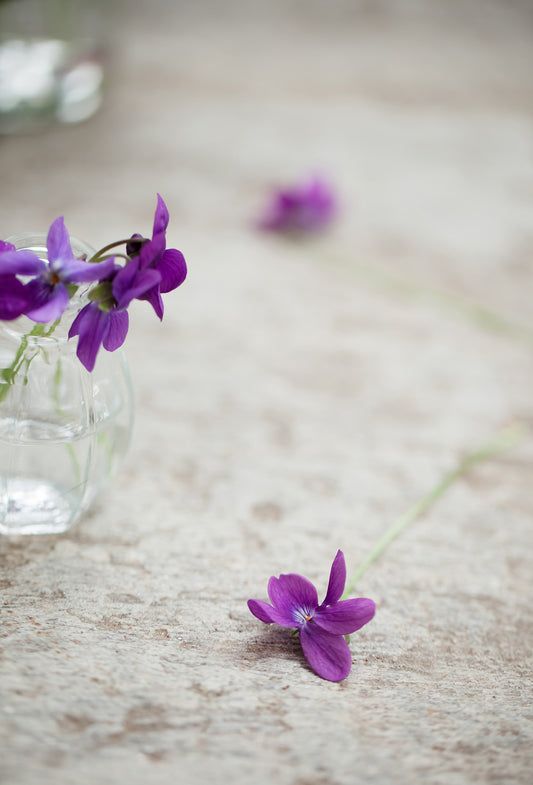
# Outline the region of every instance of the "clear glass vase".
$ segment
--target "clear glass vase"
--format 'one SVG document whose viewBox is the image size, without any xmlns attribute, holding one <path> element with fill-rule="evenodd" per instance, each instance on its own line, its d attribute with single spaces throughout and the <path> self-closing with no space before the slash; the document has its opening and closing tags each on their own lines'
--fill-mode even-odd
<svg viewBox="0 0 533 785">
<path fill-rule="evenodd" d="M 0 534 L 38 534 L 64 532 L 75 522 L 115 475 L 128 449 L 133 421 L 133 406 L 131 384 L 125 356 L 121 350 L 111 353 L 101 349 L 94 369 L 90 374 L 76 357 L 76 337 L 68 341 L 68 331 L 75 316 L 87 300 L 85 292 L 76 296 L 57 324 L 38 324 L 24 317 L 0 324 Z M 43 259 L 47 259 L 46 234 L 23 234 L 7 239 L 17 247 L 31 250 Z M 72 250 L 76 256 L 93 255 L 94 249 L 71 237 Z"/>
</svg>

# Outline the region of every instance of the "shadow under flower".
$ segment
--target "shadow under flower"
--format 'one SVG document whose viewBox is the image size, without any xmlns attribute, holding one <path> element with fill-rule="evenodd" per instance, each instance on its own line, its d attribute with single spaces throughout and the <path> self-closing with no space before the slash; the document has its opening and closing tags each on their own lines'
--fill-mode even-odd
<svg viewBox="0 0 533 785">
<path fill-rule="evenodd" d="M 304 667 L 309 673 L 313 673 L 304 656 L 301 647 L 298 634 L 294 634 L 289 628 L 283 628 L 272 625 L 258 630 L 257 634 L 246 643 L 247 660 L 252 664 L 256 663 L 261 666 L 264 661 L 269 661 L 269 669 L 271 660 L 275 660 L 281 663 L 290 662 L 295 664 L 299 667 Z"/>
</svg>

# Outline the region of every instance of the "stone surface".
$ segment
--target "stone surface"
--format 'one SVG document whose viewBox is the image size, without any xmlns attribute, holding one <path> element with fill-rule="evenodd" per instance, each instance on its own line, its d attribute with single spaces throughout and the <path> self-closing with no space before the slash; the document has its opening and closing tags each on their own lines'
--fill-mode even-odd
<svg viewBox="0 0 533 785">
<path fill-rule="evenodd" d="M 165 4 L 135 2 L 117 30 L 111 82 L 103 111 L 81 127 L 48 129 L 38 135 L 0 139 L 2 174 L 0 236 L 45 226 L 62 213 L 71 232 L 97 245 L 133 231 L 149 231 L 157 190 L 171 210 L 170 244 L 182 248 L 190 262 L 190 279 L 168 299 L 163 325 L 139 303 L 127 345 L 138 405 L 133 445 L 120 479 L 78 526 L 64 536 L 0 540 L 0 782 L 10 785 L 61 783 L 272 783 L 283 785 L 529 783 L 533 758 L 531 563 L 533 556 L 530 436 L 510 452 L 476 468 L 398 539 L 358 582 L 356 594 L 376 599 L 377 618 L 352 638 L 353 672 L 341 685 L 323 682 L 310 671 L 289 631 L 260 624 L 246 610 L 248 597 L 265 597 L 270 574 L 303 572 L 324 591 L 331 560 L 339 546 L 354 570 L 384 530 L 463 456 L 512 421 L 532 427 L 532 368 L 533 196 L 531 5 L 527 2 L 281 3 Z M 271 186 L 312 172 L 324 172 L 338 188 L 343 208 L 337 225 L 324 239 L 300 243 L 259 235 L 252 226 Z M 489 308 L 524 329 L 488 330 L 469 302 Z"/>
</svg>

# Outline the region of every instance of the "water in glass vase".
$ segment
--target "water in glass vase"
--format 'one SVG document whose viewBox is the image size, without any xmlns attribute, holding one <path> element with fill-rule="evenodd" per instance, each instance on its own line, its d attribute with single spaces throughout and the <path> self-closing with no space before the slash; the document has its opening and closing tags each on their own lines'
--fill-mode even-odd
<svg viewBox="0 0 533 785">
<path fill-rule="evenodd" d="M 13 421 L 0 420 L 0 532 L 14 534 L 60 533 L 66 530 L 88 507 L 115 472 L 118 460 L 124 456 L 129 443 L 129 429 L 127 423 L 108 421 L 88 433 L 75 433 L 59 425 L 29 420 L 19 420 L 16 425 L 17 436 L 13 439 Z"/>
</svg>

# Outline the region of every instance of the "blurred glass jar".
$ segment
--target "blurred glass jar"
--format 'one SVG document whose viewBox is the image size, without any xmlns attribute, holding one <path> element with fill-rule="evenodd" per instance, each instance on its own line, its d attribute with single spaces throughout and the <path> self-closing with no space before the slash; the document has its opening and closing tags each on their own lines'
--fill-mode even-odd
<svg viewBox="0 0 533 785">
<path fill-rule="evenodd" d="M 30 130 L 56 122 L 69 123 L 81 122 L 95 113 L 101 104 L 106 50 L 105 34 L 113 1 L 107 0 L 0 0 L 0 133 L 14 133 Z"/>
</svg>

